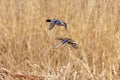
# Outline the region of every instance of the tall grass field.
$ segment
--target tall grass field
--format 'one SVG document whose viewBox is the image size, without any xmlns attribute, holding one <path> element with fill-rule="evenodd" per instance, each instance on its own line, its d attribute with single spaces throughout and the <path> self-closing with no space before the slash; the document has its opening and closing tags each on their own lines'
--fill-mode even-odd
<svg viewBox="0 0 120 80">
<path fill-rule="evenodd" d="M 17 73 L 37 75 L 41 75 L 46 77 L 46 80 L 120 80 L 120 0 L 0 0 L 0 68 L 5 68 L 9 70 L 13 73 Z M 55 39 L 57 37 L 68 38 L 75 40 L 78 44 L 78 49 L 74 49 L 71 45 L 67 44 L 64 45 L 59 48 L 56 47 L 60 41 Z M 65 21 L 67 24 L 67 31 L 61 26 L 55 26 L 52 30 L 48 30 L 50 23 L 46 22 L 46 19 L 59 19 Z"/>
</svg>

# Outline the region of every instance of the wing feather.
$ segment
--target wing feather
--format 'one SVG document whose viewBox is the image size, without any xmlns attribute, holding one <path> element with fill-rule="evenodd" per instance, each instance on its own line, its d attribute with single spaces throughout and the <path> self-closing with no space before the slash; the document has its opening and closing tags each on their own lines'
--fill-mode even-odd
<svg viewBox="0 0 120 80">
<path fill-rule="evenodd" d="M 67 29 L 67 25 L 66 22 L 64 26 L 65 30 Z"/>
<path fill-rule="evenodd" d="M 69 42 L 65 41 L 61 41 L 56 47 L 57 48 L 61 47 L 63 45 L 67 44 Z"/>
<path fill-rule="evenodd" d="M 50 30 L 55 26 L 55 22 L 53 20 L 50 24 L 49 29 Z"/>
</svg>

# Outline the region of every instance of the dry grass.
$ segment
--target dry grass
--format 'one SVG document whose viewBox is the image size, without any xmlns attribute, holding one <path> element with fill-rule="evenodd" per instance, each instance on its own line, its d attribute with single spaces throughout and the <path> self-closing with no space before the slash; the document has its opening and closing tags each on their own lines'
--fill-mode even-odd
<svg viewBox="0 0 120 80">
<path fill-rule="evenodd" d="M 13 73 L 33 74 L 36 75 L 44 75 L 47 80 L 51 80 L 55 79 L 60 80 L 119 80 L 120 78 L 120 0 L 65 0 L 10 0 L 0 0 L 0 67 L 4 67 L 8 69 Z M 55 38 L 60 36 L 63 37 L 68 37 L 73 39 L 79 43 L 79 49 L 74 49 L 68 45 L 63 46 L 58 49 L 54 49 L 58 42 Z M 59 27 L 55 27 L 53 30 L 49 31 L 48 28 L 49 24 L 44 21 L 48 18 L 55 18 L 63 20 L 68 23 L 68 31 L 65 31 L 64 28 Z"/>
<path fill-rule="evenodd" d="M 17 74 L 13 74 L 9 71 L 7 69 L 1 68 L 0 71 L 0 80 L 45 80 L 45 77 L 39 76 L 31 75 Z"/>
</svg>

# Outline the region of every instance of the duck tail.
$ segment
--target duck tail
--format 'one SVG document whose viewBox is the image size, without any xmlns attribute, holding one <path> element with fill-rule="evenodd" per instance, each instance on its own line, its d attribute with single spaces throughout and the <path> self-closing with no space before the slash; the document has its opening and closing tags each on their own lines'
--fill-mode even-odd
<svg viewBox="0 0 120 80">
<path fill-rule="evenodd" d="M 51 22 L 52 20 L 51 19 L 47 19 L 46 22 Z"/>
</svg>

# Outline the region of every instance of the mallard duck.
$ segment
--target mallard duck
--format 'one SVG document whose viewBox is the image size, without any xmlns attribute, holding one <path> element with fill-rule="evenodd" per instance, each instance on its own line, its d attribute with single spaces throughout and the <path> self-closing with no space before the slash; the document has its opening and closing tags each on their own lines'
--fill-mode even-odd
<svg viewBox="0 0 120 80">
<path fill-rule="evenodd" d="M 64 21 L 56 19 L 50 20 L 52 19 L 47 19 L 46 22 L 50 22 L 49 30 L 50 30 L 56 25 L 60 26 L 64 26 L 65 30 L 67 29 L 67 25 Z"/>
<path fill-rule="evenodd" d="M 59 37 L 55 38 L 62 41 L 55 47 L 58 48 L 65 44 L 70 44 L 73 48 L 77 49 L 78 48 L 78 44 L 73 40 L 69 38 L 62 38 Z"/>
</svg>

